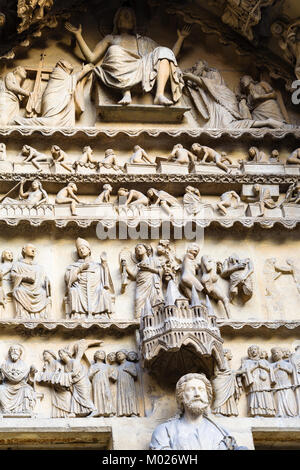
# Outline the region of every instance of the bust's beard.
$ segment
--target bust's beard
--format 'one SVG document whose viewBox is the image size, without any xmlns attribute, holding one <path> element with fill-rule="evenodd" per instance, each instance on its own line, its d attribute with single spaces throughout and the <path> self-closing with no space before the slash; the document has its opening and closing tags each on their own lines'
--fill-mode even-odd
<svg viewBox="0 0 300 470">
<path fill-rule="evenodd" d="M 201 401 L 197 401 L 195 402 L 191 402 L 184 404 L 185 410 L 188 410 L 191 414 L 195 416 L 199 416 L 205 414 L 207 410 L 209 405 L 207 402 L 203 402 L 199 403 Z"/>
</svg>

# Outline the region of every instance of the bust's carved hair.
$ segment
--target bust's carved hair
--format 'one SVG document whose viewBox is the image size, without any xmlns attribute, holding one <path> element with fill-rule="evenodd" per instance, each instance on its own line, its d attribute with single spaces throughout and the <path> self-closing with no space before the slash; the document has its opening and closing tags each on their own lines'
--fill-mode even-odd
<svg viewBox="0 0 300 470">
<path fill-rule="evenodd" d="M 176 385 L 176 387 L 175 396 L 178 407 L 181 413 L 184 413 L 183 395 L 186 383 L 189 381 L 194 379 L 202 381 L 205 384 L 209 403 L 209 405 L 212 401 L 213 395 L 211 383 L 210 382 L 204 374 L 200 373 L 190 373 L 181 377 L 178 381 Z"/>
</svg>

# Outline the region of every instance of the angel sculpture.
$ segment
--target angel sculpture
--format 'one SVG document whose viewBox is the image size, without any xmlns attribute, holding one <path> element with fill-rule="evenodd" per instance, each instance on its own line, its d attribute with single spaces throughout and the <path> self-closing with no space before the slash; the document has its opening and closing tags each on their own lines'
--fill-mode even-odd
<svg viewBox="0 0 300 470">
<path fill-rule="evenodd" d="M 142 243 L 136 244 L 134 256 L 128 249 L 123 249 L 120 254 L 120 259 L 122 282 L 121 292 L 124 293 L 128 284 L 129 278 L 136 281 L 135 308 L 135 318 L 140 318 L 147 299 L 149 300 L 151 306 L 153 306 L 163 302 L 162 280 L 163 276 L 163 265 L 159 258 L 153 255 L 153 250 L 151 246 Z"/>
<path fill-rule="evenodd" d="M 81 417 L 97 415 L 97 411 L 91 399 L 91 383 L 89 379 L 87 367 L 82 362 L 82 358 L 86 361 L 88 366 L 92 365 L 85 355 L 88 348 L 102 345 L 102 341 L 89 341 L 82 339 L 72 345 L 59 349 L 57 355 L 51 351 L 46 350 L 43 354 L 44 362 L 43 370 L 37 374 L 36 381 L 40 383 L 51 387 L 52 393 L 52 417 L 56 418 L 67 417 Z"/>
</svg>

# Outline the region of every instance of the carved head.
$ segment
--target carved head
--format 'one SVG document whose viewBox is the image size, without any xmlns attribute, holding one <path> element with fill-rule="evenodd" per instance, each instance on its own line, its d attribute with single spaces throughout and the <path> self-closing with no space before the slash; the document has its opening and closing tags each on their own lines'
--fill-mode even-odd
<svg viewBox="0 0 300 470">
<path fill-rule="evenodd" d="M 55 360 L 57 360 L 57 358 L 54 352 L 50 350 L 44 350 L 43 353 L 43 358 L 44 362 L 48 362 L 48 363 L 52 362 L 53 358 Z"/>
<path fill-rule="evenodd" d="M 23 246 L 22 251 L 22 256 L 25 258 L 34 258 L 36 254 L 36 247 L 32 244 L 27 244 Z"/>
<path fill-rule="evenodd" d="M 173 150 L 176 149 L 183 149 L 183 145 L 179 143 L 177 144 L 175 144 L 173 148 Z"/>
<path fill-rule="evenodd" d="M 209 381 L 204 374 L 190 373 L 185 375 L 179 379 L 176 385 L 176 389 L 175 394 L 177 403 L 180 410 L 182 414 L 187 410 L 191 413 L 195 415 L 202 415 L 207 409 L 212 400 L 212 387 Z"/>
<path fill-rule="evenodd" d="M 192 258 L 192 259 L 196 259 L 200 251 L 200 247 L 196 243 L 192 243 L 188 245 L 187 252 Z"/>
<path fill-rule="evenodd" d="M 258 157 L 259 151 L 257 147 L 252 147 L 248 150 L 250 151 L 248 152 L 250 157 L 253 159 L 254 159 L 257 155 Z"/>
<path fill-rule="evenodd" d="M 201 76 L 205 69 L 209 67 L 207 62 L 204 60 L 198 60 L 194 65 L 191 70 L 191 72 L 198 76 Z"/>
<path fill-rule="evenodd" d="M 289 359 L 290 355 L 291 357 L 291 352 L 289 348 L 285 347 L 282 348 L 283 359 Z"/>
<path fill-rule="evenodd" d="M 72 190 L 73 192 L 77 192 L 77 185 L 74 183 L 72 182 L 68 184 L 68 188 Z"/>
<path fill-rule="evenodd" d="M 138 360 L 138 354 L 134 351 L 129 351 L 127 354 L 127 359 L 132 362 L 137 362 Z"/>
<path fill-rule="evenodd" d="M 42 187 L 42 186 L 41 182 L 37 179 L 35 179 L 31 184 L 31 188 L 34 190 L 41 189 Z"/>
<path fill-rule="evenodd" d="M 231 350 L 229 349 L 225 349 L 223 350 L 224 354 L 224 355 L 229 361 L 232 360 L 233 356 Z"/>
<path fill-rule="evenodd" d="M 104 350 L 97 350 L 94 355 L 94 361 L 97 362 L 104 362 L 106 357 L 106 354 Z"/>
<path fill-rule="evenodd" d="M 112 363 L 116 362 L 116 354 L 115 352 L 111 352 L 107 354 L 106 358 L 106 362 L 110 364 L 114 364 Z"/>
<path fill-rule="evenodd" d="M 91 255 L 91 251 L 89 243 L 85 240 L 81 238 L 77 238 L 76 243 L 76 247 L 79 258 L 82 259 L 86 258 Z"/>
<path fill-rule="evenodd" d="M 71 358 L 72 357 L 70 351 L 68 349 L 64 348 L 60 349 L 59 349 L 58 353 L 59 357 L 63 363 L 68 363 Z"/>
<path fill-rule="evenodd" d="M 283 358 L 283 351 L 282 349 L 278 347 L 275 347 L 271 349 L 272 359 L 275 363 Z"/>
<path fill-rule="evenodd" d="M 248 351 L 248 356 L 251 360 L 251 358 L 255 358 L 259 356 L 260 352 L 259 347 L 256 345 L 252 345 L 248 348 L 247 353 Z"/>
<path fill-rule="evenodd" d="M 14 70 L 14 74 L 18 76 L 23 80 L 25 80 L 27 76 L 27 73 L 24 67 L 20 66 L 19 66 Z"/>
<path fill-rule="evenodd" d="M 135 255 L 138 260 L 142 259 L 145 254 L 147 254 L 149 257 L 151 254 L 151 247 L 145 244 L 141 243 L 140 243 L 136 245 L 135 250 Z"/>
<path fill-rule="evenodd" d="M 264 359 L 267 360 L 268 358 L 268 352 L 264 350 L 260 351 L 260 359 Z"/>
<path fill-rule="evenodd" d="M 118 191 L 118 196 L 121 197 L 127 197 L 129 193 L 129 191 L 125 188 L 120 188 Z"/>
<path fill-rule="evenodd" d="M 192 143 L 191 150 L 194 152 L 199 151 L 201 150 L 203 146 L 198 143 L 194 143 L 193 145 Z"/>
<path fill-rule="evenodd" d="M 142 148 L 138 145 L 135 145 L 133 149 L 134 152 L 136 152 Z"/>
<path fill-rule="evenodd" d="M 123 30 L 130 31 L 135 33 L 136 27 L 136 17 L 135 12 L 132 8 L 125 6 L 127 7 L 122 7 L 118 9 L 115 15 L 114 19 L 114 23 L 113 34 L 119 34 Z"/>
<path fill-rule="evenodd" d="M 120 364 L 125 361 L 127 357 L 127 353 L 123 350 L 121 350 L 116 353 L 116 359 L 119 364 Z"/>
<path fill-rule="evenodd" d="M 111 155 L 115 155 L 115 153 L 113 149 L 106 149 L 104 153 L 105 157 L 107 157 Z"/>
<path fill-rule="evenodd" d="M 103 190 L 108 191 L 110 191 L 110 193 L 113 189 L 111 185 L 109 184 L 104 184 L 103 186 Z"/>
<path fill-rule="evenodd" d="M 2 263 L 6 261 L 10 262 L 13 261 L 13 252 L 10 250 L 4 250 L 1 255 L 1 261 Z"/>
<path fill-rule="evenodd" d="M 244 75 L 240 80 L 240 85 L 242 90 L 243 90 L 247 89 L 250 85 L 251 83 L 255 83 L 254 79 L 250 76 L 248 75 Z"/>
<path fill-rule="evenodd" d="M 15 362 L 20 359 L 23 353 L 23 349 L 21 345 L 17 344 L 13 344 L 9 349 L 8 354 L 12 362 Z"/>
</svg>

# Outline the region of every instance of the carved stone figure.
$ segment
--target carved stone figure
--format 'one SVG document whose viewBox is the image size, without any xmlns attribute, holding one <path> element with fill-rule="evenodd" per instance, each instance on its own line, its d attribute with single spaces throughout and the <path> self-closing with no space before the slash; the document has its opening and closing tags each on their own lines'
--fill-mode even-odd
<svg viewBox="0 0 300 470">
<path fill-rule="evenodd" d="M 117 163 L 117 157 L 113 149 L 106 149 L 104 155 L 105 155 L 104 159 L 100 162 L 99 163 L 99 167 L 103 166 L 104 168 L 109 169 L 113 169 L 117 172 L 123 171 L 121 165 L 120 167 Z"/>
<path fill-rule="evenodd" d="M 14 190 L 20 185 L 19 194 L 19 199 L 14 199 L 6 196 L 2 199 L 1 204 L 10 204 L 15 205 L 17 204 L 22 205 L 26 205 L 35 207 L 39 207 L 40 205 L 49 203 L 48 193 L 43 189 L 42 184 L 39 180 L 35 179 L 31 184 L 28 190 L 24 192 L 24 185 L 26 181 L 22 180 L 11 190 L 7 194 L 11 193 Z"/>
<path fill-rule="evenodd" d="M 94 72 L 100 83 L 110 88 L 120 91 L 124 97 L 118 102 L 123 105 L 131 104 L 131 89 L 136 85 L 141 84 L 144 93 L 150 92 L 156 83 L 156 91 L 154 104 L 161 105 L 170 105 L 179 100 L 182 93 L 183 83 L 180 70 L 177 65 L 176 57 L 180 50 L 185 37 L 189 34 L 190 26 L 180 31 L 178 29 L 178 39 L 172 51 L 168 48 L 159 46 L 149 38 L 137 35 L 135 31 L 136 25 L 136 19 L 134 9 L 127 7 L 122 7 L 117 10 L 114 19 L 114 29 L 111 35 L 105 36 L 103 40 L 97 44 L 93 52 L 89 48 L 82 36 L 82 30 L 81 25 L 77 28 L 67 23 L 66 28 L 74 34 L 78 45 L 83 55 L 88 62 L 96 64 L 103 58 L 101 65 L 95 67 Z M 170 81 L 173 102 L 165 97 L 165 85 Z"/>
<path fill-rule="evenodd" d="M 219 414 L 226 416 L 238 416 L 238 411 L 237 404 L 241 394 L 241 384 L 237 382 L 236 371 L 232 371 L 229 363 L 233 357 L 231 351 L 228 349 L 224 349 L 224 362 L 226 367 L 223 371 L 215 364 L 214 376 L 212 380 L 213 399 L 212 408 L 212 413 Z"/>
<path fill-rule="evenodd" d="M 280 161 L 280 154 L 278 150 L 277 149 L 273 149 L 269 158 L 269 162 L 272 163 L 279 163 Z"/>
<path fill-rule="evenodd" d="M 51 9 L 55 0 L 18 0 L 17 5 L 17 9 L 18 17 L 22 20 L 18 27 L 18 34 L 29 28 L 32 24 L 42 20 Z"/>
<path fill-rule="evenodd" d="M 156 248 L 156 258 L 161 266 L 163 270 L 163 281 L 168 283 L 170 279 L 175 280 L 180 269 L 179 261 L 176 256 L 170 245 L 170 240 L 160 240 Z"/>
<path fill-rule="evenodd" d="M 226 295 L 222 293 L 220 289 L 217 285 L 218 279 L 217 270 L 217 266 L 215 261 L 207 255 L 203 255 L 201 259 L 201 283 L 204 288 L 204 293 L 208 295 L 211 298 L 217 301 L 222 303 L 226 313 L 227 317 L 230 318 L 229 304 L 229 300 Z"/>
<path fill-rule="evenodd" d="M 100 262 L 93 261 L 91 257 L 91 249 L 89 243 L 85 240 L 81 238 L 77 238 L 76 242 L 76 246 L 78 257 L 78 261 L 68 266 L 65 277 L 67 292 L 67 301 L 69 313 L 73 318 L 79 318 L 82 316 L 89 318 L 98 318 L 104 315 L 108 316 L 113 313 L 113 301 L 112 296 L 115 292 L 106 258 L 106 253 L 102 253 Z"/>
<path fill-rule="evenodd" d="M 288 157 L 286 161 L 286 164 L 300 165 L 300 148 L 298 148 L 292 152 Z"/>
<path fill-rule="evenodd" d="M 116 359 L 118 363 L 117 378 L 117 416 L 139 416 L 137 396 L 135 384 L 135 380 L 137 380 L 137 369 L 134 363 L 127 361 L 125 351 L 120 350 L 116 354 Z"/>
<path fill-rule="evenodd" d="M 248 358 L 243 360 L 241 368 L 239 371 L 243 376 L 247 393 L 248 401 L 248 414 L 251 416 L 276 416 L 276 408 L 274 400 L 272 387 L 275 385 L 275 378 L 272 365 L 265 359 L 260 359 L 260 351 L 258 345 L 251 345 L 248 349 Z"/>
<path fill-rule="evenodd" d="M 210 383 L 204 374 L 189 373 L 179 379 L 176 385 L 176 399 L 180 413 L 180 417 L 175 418 L 157 426 L 152 435 L 150 446 L 150 450 L 236 450 L 240 449 L 237 445 L 235 439 L 224 429 L 215 423 L 207 416 L 207 412 L 209 405 L 212 400 L 212 388 Z"/>
<path fill-rule="evenodd" d="M 58 353 L 62 366 L 62 370 L 57 379 L 56 382 L 65 388 L 65 393 L 61 397 L 61 408 L 69 413 L 69 417 L 80 416 L 93 416 L 98 413 L 91 399 L 91 383 L 88 377 L 88 373 L 86 368 L 81 361 L 85 352 L 89 347 L 96 346 L 100 346 L 103 342 L 92 342 L 90 343 L 83 339 L 69 347 L 59 349 Z"/>
<path fill-rule="evenodd" d="M 253 162 L 256 163 L 260 163 L 264 162 L 265 163 L 267 162 L 267 158 L 266 154 L 262 151 L 261 151 L 256 147 L 250 147 L 248 153 L 248 160 Z"/>
<path fill-rule="evenodd" d="M 300 81 L 300 19 L 298 18 L 292 21 L 288 25 L 281 22 L 276 22 L 271 26 L 271 30 L 274 36 L 278 38 L 279 46 L 282 49 L 284 58 L 290 63 L 294 66 L 294 70 L 296 78 Z"/>
<path fill-rule="evenodd" d="M 258 202 L 260 210 L 258 217 L 264 217 L 265 215 L 265 209 L 275 209 L 277 206 L 276 202 L 272 199 L 271 195 L 270 190 L 269 188 L 265 188 L 258 184 L 254 184 L 253 187 L 253 192 L 255 196 L 247 199 L 257 202 Z"/>
<path fill-rule="evenodd" d="M 82 155 L 78 160 L 74 162 L 74 166 L 77 170 L 79 165 L 79 167 L 82 166 L 93 168 L 94 168 L 99 164 L 98 160 L 94 157 L 92 148 L 89 146 L 84 146 Z"/>
<path fill-rule="evenodd" d="M 53 163 L 58 163 L 64 168 L 71 173 L 73 172 L 72 165 L 71 161 L 70 163 L 66 162 L 67 156 L 66 152 L 65 152 L 57 145 L 53 145 L 51 148 L 51 154 L 53 159 Z"/>
<path fill-rule="evenodd" d="M 277 416 L 284 417 L 293 416 L 297 416 L 297 405 L 295 395 L 292 389 L 292 381 L 293 369 L 292 365 L 283 359 L 283 353 L 280 347 L 275 347 L 271 349 L 273 364 L 272 363 L 276 385 L 274 392 L 275 399 L 277 411 Z"/>
<path fill-rule="evenodd" d="M 209 67 L 206 61 L 200 60 L 188 71 L 183 74 L 185 80 L 193 103 L 198 114 L 206 121 L 204 127 L 212 129 L 215 128 L 221 129 L 232 128 L 251 128 L 268 127 L 272 128 L 283 127 L 283 123 L 271 119 L 259 120 L 249 119 L 249 110 L 246 116 L 236 97 L 235 93 L 229 89 L 219 71 L 215 68 Z"/>
<path fill-rule="evenodd" d="M 60 384 L 60 379 L 63 373 L 63 365 L 54 352 L 50 350 L 43 350 L 43 367 L 42 371 L 38 372 L 35 377 L 35 381 L 40 384 L 50 386 L 51 394 L 51 418 L 66 418 L 71 416 L 69 401 L 66 397 L 70 398 L 70 392 L 67 388 L 70 381 Z"/>
<path fill-rule="evenodd" d="M 148 245 L 140 243 L 135 246 L 135 258 L 133 258 L 128 250 L 124 250 L 120 253 L 120 257 L 123 291 L 128 282 L 127 275 L 132 279 L 136 281 L 135 308 L 135 317 L 140 318 L 143 309 L 148 298 L 151 306 L 158 304 L 163 302 L 162 281 L 163 269 L 158 259 L 153 256 L 152 248 Z"/>
<path fill-rule="evenodd" d="M 192 297 L 192 287 L 199 293 L 203 290 L 203 286 L 199 279 L 197 278 L 197 274 L 199 270 L 199 265 L 196 259 L 200 251 L 200 247 L 195 243 L 190 243 L 188 247 L 182 263 L 182 268 L 180 281 L 179 286 L 184 295 L 189 299 L 193 298 Z"/>
<path fill-rule="evenodd" d="M 95 201 L 95 204 L 99 203 L 100 204 L 105 203 L 109 203 L 110 201 L 111 194 L 113 190 L 112 186 L 109 184 L 105 184 L 103 185 L 103 189 L 102 191 Z"/>
<path fill-rule="evenodd" d="M 74 217 L 75 216 L 77 215 L 76 208 L 76 203 L 80 204 L 80 200 L 79 199 L 75 193 L 77 192 L 77 188 L 76 184 L 71 182 L 65 187 L 60 190 L 57 194 L 55 199 L 55 203 L 58 204 L 69 204 L 70 206 L 71 213 Z"/>
<path fill-rule="evenodd" d="M 0 387 L 0 409 L 2 414 L 15 415 L 13 414 L 24 415 L 31 415 L 36 404 L 37 396 L 35 391 L 32 386 L 36 369 L 34 366 L 28 366 L 21 358 L 23 353 L 23 349 L 19 344 L 15 344 L 9 347 L 7 360 L 0 365 L 0 378 L 1 382 Z"/>
<path fill-rule="evenodd" d="M 142 149 L 139 145 L 135 145 L 137 146 L 134 146 L 133 153 L 129 160 L 129 163 L 134 164 L 153 164 L 153 162 L 147 154 L 143 148 Z"/>
<path fill-rule="evenodd" d="M 13 262 L 13 255 L 12 251 L 8 250 L 4 250 L 1 255 L 0 272 L 0 312 L 3 313 L 5 306 L 7 302 L 7 298 L 8 294 L 11 295 L 11 291 L 12 287 L 11 282 L 11 270 Z"/>
<path fill-rule="evenodd" d="M 274 123 L 274 128 L 278 122 L 284 123 L 285 119 L 281 109 L 277 100 L 277 94 L 269 83 L 265 82 L 255 82 L 252 77 L 246 75 L 241 78 L 240 82 L 241 90 L 247 97 L 247 103 L 252 115 L 252 118 L 257 121 L 264 121 L 268 120 Z"/>
<path fill-rule="evenodd" d="M 284 199 L 281 205 L 281 206 L 286 203 L 300 204 L 300 182 L 296 182 L 289 185 L 289 186 Z"/>
<path fill-rule="evenodd" d="M 191 152 L 184 148 L 182 144 L 177 144 L 175 145 L 174 145 L 173 149 L 169 157 L 168 156 L 168 160 L 172 160 L 175 162 L 173 163 L 182 164 L 189 164 L 189 163 L 194 161 L 195 157 Z"/>
<path fill-rule="evenodd" d="M 213 149 L 209 147 L 201 145 L 197 143 L 194 143 L 191 148 L 193 153 L 201 163 L 215 163 L 217 167 L 218 167 L 227 173 L 230 172 L 230 167 L 229 169 L 228 164 L 232 165 L 233 164 L 232 160 L 228 157 L 226 153 L 222 152 L 221 154 Z"/>
<path fill-rule="evenodd" d="M 192 186 L 187 186 L 185 189 L 185 193 L 183 197 L 183 204 L 185 209 L 190 216 L 196 216 L 200 213 L 199 212 L 203 211 L 203 205 L 201 196 L 200 191 L 196 188 Z"/>
<path fill-rule="evenodd" d="M 293 371 L 292 382 L 294 386 L 296 401 L 297 402 L 298 414 L 300 413 L 300 345 L 295 346 L 295 350 L 291 355 L 289 359 L 291 364 L 293 368 Z"/>
<path fill-rule="evenodd" d="M 0 125 L 4 126 L 14 123 L 14 119 L 18 116 L 20 109 L 20 105 L 24 97 L 28 97 L 31 93 L 23 88 L 22 87 L 23 83 L 27 76 L 26 72 L 24 68 L 19 65 L 14 71 L 7 73 L 5 77 L 0 80 Z"/>
<path fill-rule="evenodd" d="M 281 301 L 281 296 L 277 288 L 275 281 L 283 274 L 293 274 L 293 268 L 290 266 L 285 266 L 278 263 L 276 258 L 270 258 L 265 261 L 263 272 L 265 283 L 266 290 L 265 295 L 270 298 L 274 312 L 278 317 L 276 318 L 282 318 L 284 313 L 284 309 L 283 305 Z"/>
<path fill-rule="evenodd" d="M 79 111 L 83 112 L 83 97 L 82 95 L 83 87 L 77 87 L 80 81 L 93 70 L 90 64 L 83 66 L 80 72 L 74 72 L 74 67 L 67 61 L 62 59 L 57 62 L 55 67 L 50 75 L 47 85 L 41 99 L 41 117 L 21 118 L 16 118 L 15 121 L 18 125 L 31 126 L 64 127 L 66 128 L 75 126 L 76 106 Z"/>
<path fill-rule="evenodd" d="M 172 208 L 176 207 L 180 207 L 180 205 L 176 198 L 165 191 L 152 188 L 151 188 L 147 191 L 147 195 L 150 201 L 154 206 L 158 206 L 160 205 L 167 213 L 171 218 L 173 216 L 172 212 Z"/>
<path fill-rule="evenodd" d="M 244 259 L 240 259 L 238 255 L 233 254 L 228 258 L 223 262 L 224 263 L 219 265 L 220 269 L 220 273 L 221 277 L 225 279 L 229 279 L 229 299 L 231 303 L 237 295 L 241 294 L 243 302 L 249 301 L 253 294 L 253 277 L 254 267 L 252 261 L 248 258 Z"/>
<path fill-rule="evenodd" d="M 38 151 L 34 148 L 28 145 L 24 145 L 21 151 L 21 156 L 25 157 L 24 163 L 31 163 L 37 168 L 38 172 L 42 171 L 42 169 L 39 164 L 41 162 L 47 162 L 48 159 L 46 155 Z"/>
<path fill-rule="evenodd" d="M 30 244 L 26 244 L 22 249 L 22 257 L 17 261 L 13 263 L 11 271 L 11 277 L 13 286 L 12 295 L 16 312 L 17 318 L 21 319 L 30 318 L 47 319 L 51 308 L 51 290 L 50 281 L 44 269 L 41 265 L 35 263 L 36 249 L 34 245 Z"/>
<path fill-rule="evenodd" d="M 216 205 L 222 214 L 222 215 L 226 216 L 228 213 L 228 208 L 236 209 L 237 208 L 243 205 L 241 203 L 240 196 L 234 191 L 227 191 L 220 196 L 220 200 Z"/>
<path fill-rule="evenodd" d="M 148 197 L 143 194 L 143 193 L 134 189 L 130 190 L 130 191 L 124 188 L 120 188 L 118 191 L 118 201 L 120 205 L 124 205 L 139 206 L 148 206 L 149 202 L 149 201 Z"/>
<path fill-rule="evenodd" d="M 105 362 L 106 355 L 104 350 L 97 350 L 94 355 L 94 363 L 90 365 L 89 372 L 89 378 L 92 383 L 93 396 L 93 400 L 97 410 L 97 413 L 93 416 L 113 416 L 116 412 L 111 391 L 110 385 L 110 381 L 113 377 L 110 373 L 111 366 Z"/>
</svg>

